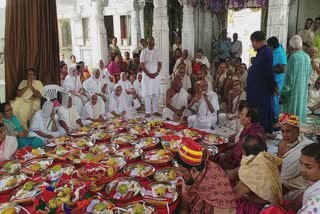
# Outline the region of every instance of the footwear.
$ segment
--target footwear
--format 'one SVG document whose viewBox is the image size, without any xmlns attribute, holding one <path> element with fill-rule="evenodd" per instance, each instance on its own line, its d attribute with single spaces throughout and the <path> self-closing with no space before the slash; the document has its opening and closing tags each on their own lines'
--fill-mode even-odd
<svg viewBox="0 0 320 214">
<path fill-rule="evenodd" d="M 148 118 L 152 115 L 149 114 L 145 114 L 145 118 Z"/>
<path fill-rule="evenodd" d="M 159 117 L 162 116 L 160 113 L 156 112 L 155 114 L 154 112 L 154 115 Z"/>
</svg>

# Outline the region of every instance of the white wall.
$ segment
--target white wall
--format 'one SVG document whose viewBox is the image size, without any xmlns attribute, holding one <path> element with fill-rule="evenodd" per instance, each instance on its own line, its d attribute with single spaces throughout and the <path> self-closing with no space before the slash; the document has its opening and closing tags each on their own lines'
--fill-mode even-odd
<svg viewBox="0 0 320 214">
<path fill-rule="evenodd" d="M 5 0 L 0 0 L 0 51 L 2 54 L 2 56 L 3 58 L 4 42 L 5 22 Z M 0 64 L 0 102 L 4 102 L 5 100 L 5 76 L 4 65 L 1 59 Z"/>
</svg>

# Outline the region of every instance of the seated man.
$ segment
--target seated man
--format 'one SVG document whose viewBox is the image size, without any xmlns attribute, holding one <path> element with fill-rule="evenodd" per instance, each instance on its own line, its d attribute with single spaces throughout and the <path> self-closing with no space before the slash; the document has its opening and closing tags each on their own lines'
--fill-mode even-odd
<svg viewBox="0 0 320 214">
<path fill-rule="evenodd" d="M 317 78 L 314 84 L 315 85 L 310 85 L 309 89 L 308 100 L 308 107 L 313 114 L 320 114 L 320 77 L 318 78 Z"/>
<path fill-rule="evenodd" d="M 265 133 L 263 127 L 259 123 L 259 115 L 257 109 L 247 104 L 245 104 L 239 116 L 240 118 L 240 122 L 243 127 L 239 132 L 229 137 L 229 142 L 234 144 L 232 149 L 226 153 L 224 155 L 221 160 L 221 164 L 222 168 L 227 169 L 236 169 L 240 166 L 240 162 L 243 154 L 243 150 L 242 149 L 245 137 L 248 135 L 252 135 L 257 137 L 261 139 L 259 142 L 263 143 L 262 147 L 267 151 L 267 147 L 265 141 Z"/>
<path fill-rule="evenodd" d="M 299 135 L 299 119 L 297 116 L 289 114 L 281 114 L 279 120 L 282 134 L 283 138 L 279 145 L 278 152 L 279 157 L 283 158 L 283 161 L 281 169 L 281 179 L 285 195 L 285 199 L 292 200 L 297 199 L 300 195 L 300 201 L 303 192 L 308 186 L 308 182 L 301 176 L 300 171 L 300 164 L 299 160 L 301 153 L 301 149 L 307 145 L 312 143 L 312 141 L 305 137 Z"/>
<path fill-rule="evenodd" d="M 214 80 L 212 76 L 208 73 L 208 69 L 206 65 L 202 64 L 204 65 L 201 65 L 201 76 L 202 74 L 201 78 L 202 80 L 206 80 L 208 84 L 208 89 L 212 91 L 213 91 L 213 84 Z"/>
<path fill-rule="evenodd" d="M 182 148 L 181 149 L 176 157 L 179 169 L 182 171 L 184 180 L 182 185 L 182 198 L 179 211 L 180 214 L 210 214 L 214 213 L 223 214 L 227 214 L 236 213 L 236 206 L 231 186 L 223 170 L 218 165 L 213 162 L 209 161 L 207 155 L 199 144 L 189 139 L 184 139 Z M 190 152 L 184 152 L 183 149 L 185 149 Z M 197 153 L 197 156 L 196 156 L 191 153 Z"/>
<path fill-rule="evenodd" d="M 189 93 L 193 92 L 192 91 L 192 87 L 191 80 L 190 76 L 186 74 L 186 66 L 187 65 L 183 64 L 179 67 L 178 72 L 179 73 L 175 76 L 181 77 L 180 78 L 182 82 L 182 88 L 188 92 Z"/>
<path fill-rule="evenodd" d="M 208 90 L 208 85 L 207 81 L 201 79 L 200 84 L 200 90 L 197 92 L 188 105 L 189 108 L 193 107 L 196 103 L 197 107 L 197 114 L 188 117 L 188 123 L 189 127 L 193 128 L 208 129 L 213 128 L 217 121 L 217 111 L 219 110 L 219 106 L 218 97 L 216 93 L 210 90 Z"/>
<path fill-rule="evenodd" d="M 303 195 L 303 201 L 302 208 L 298 212 L 298 214 L 309 214 L 318 213 L 320 206 L 320 143 L 312 143 L 312 144 L 305 146 L 301 151 L 300 164 L 301 162 L 301 173 L 304 178 L 312 183 L 312 185 L 306 189 Z"/>
<path fill-rule="evenodd" d="M 255 136 L 249 135 L 248 134 L 243 145 L 244 156 L 242 158 L 238 174 L 239 178 L 239 181 L 233 189 L 233 191 L 237 201 L 237 213 L 241 214 L 254 213 L 260 213 L 263 206 L 269 203 L 276 204 L 282 204 L 282 199 L 281 182 L 279 176 L 279 165 L 281 165 L 281 159 L 269 153 L 265 152 L 265 149 L 262 145 L 261 139 Z"/>
<path fill-rule="evenodd" d="M 189 115 L 191 115 L 187 113 L 189 112 L 187 108 L 188 104 L 188 93 L 182 88 L 182 84 L 181 80 L 178 76 L 173 80 L 172 87 L 168 89 L 166 96 L 166 106 L 163 111 L 163 119 L 166 120 L 170 120 L 179 121 L 184 117 Z"/>
</svg>

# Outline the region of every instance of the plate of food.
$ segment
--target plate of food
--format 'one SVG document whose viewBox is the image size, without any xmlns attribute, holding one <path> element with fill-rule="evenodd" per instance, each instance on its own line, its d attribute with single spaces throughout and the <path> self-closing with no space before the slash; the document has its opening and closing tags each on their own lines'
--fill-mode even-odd
<svg viewBox="0 0 320 214">
<path fill-rule="evenodd" d="M 156 137 L 145 137 L 147 138 L 142 138 L 138 140 L 131 143 L 131 145 L 132 145 L 136 148 L 144 150 L 147 150 L 155 148 L 160 142 L 160 139 Z"/>
<path fill-rule="evenodd" d="M 139 181 L 137 179 L 129 177 L 121 177 L 114 180 L 106 185 L 105 190 L 109 198 L 111 198 L 121 202 L 127 202 L 131 201 L 134 197 L 138 195 L 141 189 L 141 185 Z"/>
<path fill-rule="evenodd" d="M 15 155 L 16 159 L 17 159 L 23 162 L 27 161 L 32 159 L 39 158 L 45 155 L 45 151 L 41 148 L 33 149 L 32 147 L 28 146 L 29 147 L 25 147 L 17 151 Z"/>
<path fill-rule="evenodd" d="M 143 150 L 132 147 L 128 147 L 121 149 L 116 152 L 116 155 L 123 156 L 127 162 L 131 162 L 136 160 L 141 156 L 142 152 L 142 151 Z"/>
<path fill-rule="evenodd" d="M 23 165 L 21 171 L 29 175 L 33 175 L 32 176 L 40 173 L 46 169 L 53 164 L 53 159 L 49 158 L 37 158 L 39 159 L 35 159 L 31 160 Z"/>
<path fill-rule="evenodd" d="M 20 172 L 21 168 L 21 164 L 17 161 L 10 160 L 10 161 L 1 162 L 0 165 L 0 175 L 5 174 L 16 173 Z"/>
<path fill-rule="evenodd" d="M 19 214 L 21 210 L 21 206 L 20 206 L 17 204 L 12 202 L 9 202 L 5 203 L 0 203 L 0 213 L 3 214 Z"/>
<path fill-rule="evenodd" d="M 111 166 L 117 168 L 115 169 L 120 170 L 126 165 L 126 161 L 124 156 L 114 155 L 110 155 L 112 156 L 107 156 L 107 157 L 100 161 L 100 163 L 107 166 Z"/>
<path fill-rule="evenodd" d="M 184 137 L 186 137 L 190 138 L 195 141 L 199 140 L 201 139 L 201 135 L 196 131 L 191 129 L 184 129 L 179 132 L 177 133 L 180 135 Z"/>
<path fill-rule="evenodd" d="M 83 166 L 79 169 L 78 170 L 78 176 L 82 179 L 89 181 L 97 181 L 99 184 L 100 185 L 104 183 L 106 183 L 112 180 L 116 174 L 117 171 L 115 167 L 103 165 L 101 164 L 91 163 Z"/>
<path fill-rule="evenodd" d="M 164 125 L 164 122 L 161 120 L 149 120 L 146 125 L 151 128 L 151 129 L 156 127 L 160 127 Z"/>
<path fill-rule="evenodd" d="M 144 153 L 142 157 L 142 160 L 147 163 L 154 165 L 158 165 L 159 166 L 164 165 L 168 163 L 172 160 L 173 156 L 173 152 L 172 154 L 169 150 L 161 149 L 157 149 L 155 150 L 151 150 Z"/>
<path fill-rule="evenodd" d="M 52 150 L 48 151 L 47 150 L 46 156 L 54 158 L 60 160 L 66 160 L 70 154 L 71 154 L 76 151 L 75 150 L 68 148 L 67 148 L 63 146 L 58 146 Z"/>
<path fill-rule="evenodd" d="M 96 154 L 103 153 L 108 154 L 112 154 L 116 152 L 118 150 L 119 146 L 120 145 L 114 144 L 98 143 L 95 144 L 95 145 L 89 148 L 89 152 Z"/>
<path fill-rule="evenodd" d="M 129 144 L 138 138 L 137 137 L 136 135 L 132 135 L 128 133 L 120 133 L 122 134 L 118 134 L 113 137 L 112 136 L 111 142 L 112 142 L 116 144 L 121 145 Z"/>
<path fill-rule="evenodd" d="M 142 163 L 135 163 L 133 164 L 129 164 L 126 166 L 124 168 L 122 172 L 123 172 L 123 175 L 130 177 L 134 177 L 140 179 L 145 179 L 153 175 L 155 171 L 155 168 L 152 166 L 148 164 Z"/>
<path fill-rule="evenodd" d="M 69 143 L 74 139 L 71 137 L 67 136 L 63 136 L 58 138 L 49 139 L 47 144 L 44 146 L 49 147 L 55 147 L 60 145 L 64 145 Z"/>
<path fill-rule="evenodd" d="M 5 194 L 8 192 L 21 185 L 25 182 L 28 177 L 25 173 L 15 173 L 17 174 L 12 174 L 4 175 L 0 177 L 0 194 Z"/>
<path fill-rule="evenodd" d="M 182 140 L 180 136 L 174 135 L 166 135 L 162 137 L 161 138 L 161 143 L 163 148 L 168 150 L 172 152 L 178 152 L 179 149 L 182 142 Z"/>
<path fill-rule="evenodd" d="M 147 125 L 141 124 L 130 124 L 128 125 L 127 126 L 127 132 L 133 135 L 143 136 L 144 135 L 148 135 L 149 133 L 149 127 Z"/>
<path fill-rule="evenodd" d="M 79 151 L 76 151 L 70 155 L 69 154 L 68 159 L 74 164 L 79 164 L 96 163 L 98 162 L 107 156 L 103 153 L 94 154 L 86 151 L 82 152 L 82 150 L 77 150 Z"/>
<path fill-rule="evenodd" d="M 105 129 L 107 126 L 107 124 L 103 122 L 94 122 L 90 124 L 89 127 L 95 129 Z"/>
<path fill-rule="evenodd" d="M 182 175 L 182 171 L 175 167 L 164 167 L 166 168 L 162 168 L 156 171 L 154 175 L 154 179 L 157 181 L 164 182 L 169 182 L 173 184 L 180 185 L 182 184 L 183 179 Z"/>
<path fill-rule="evenodd" d="M 87 210 L 88 213 L 97 214 L 114 214 L 113 209 L 116 207 L 114 203 L 108 200 L 101 201 L 97 200 L 92 200 L 92 201 L 88 207 Z"/>
<path fill-rule="evenodd" d="M 157 212 L 156 208 L 148 204 L 143 201 L 137 201 L 139 202 L 135 202 L 129 203 L 124 206 L 123 206 L 121 210 L 119 209 L 119 213 L 122 214 L 132 213 L 135 214 L 157 214 Z M 127 211 L 123 211 L 122 209 L 126 210 Z M 117 211 L 118 211 L 116 207 L 115 209 Z"/>
<path fill-rule="evenodd" d="M 145 187 L 141 188 L 140 194 L 144 197 L 144 201 L 145 201 L 157 207 L 162 207 L 168 205 L 166 204 L 171 204 L 175 202 L 176 201 L 178 197 L 178 193 L 175 186 L 169 182 L 156 182 L 149 184 Z"/>
<path fill-rule="evenodd" d="M 170 135 L 168 134 L 175 133 L 173 131 L 169 129 L 163 128 L 157 127 L 159 128 L 154 129 L 152 132 L 153 132 L 155 137 L 161 137 L 165 135 Z"/>
<path fill-rule="evenodd" d="M 94 144 L 91 138 L 77 138 L 79 139 L 75 139 L 69 144 L 68 145 L 68 146 L 75 149 L 81 149 L 79 150 L 86 149 L 89 147 L 93 146 Z"/>
<path fill-rule="evenodd" d="M 104 142 L 109 141 L 112 135 L 109 133 L 102 131 L 104 132 L 102 132 L 98 131 L 100 132 L 96 132 L 90 136 L 94 139 L 95 139 L 96 142 Z"/>
<path fill-rule="evenodd" d="M 207 135 L 202 137 L 202 142 L 210 145 L 220 145 L 228 143 L 228 139 L 218 135 L 213 134 L 209 134 Z"/>
<path fill-rule="evenodd" d="M 118 132 L 122 132 L 126 131 L 126 127 L 127 123 L 124 120 L 116 119 L 115 120 L 107 122 L 106 131 Z"/>
<path fill-rule="evenodd" d="M 135 118 L 128 121 L 129 124 L 146 124 L 148 122 L 145 118 L 139 117 L 141 118 Z"/>
<path fill-rule="evenodd" d="M 81 137 L 87 136 L 88 135 L 90 130 L 92 129 L 88 127 L 82 127 L 78 130 L 73 130 L 70 134 L 69 132 L 69 136 L 76 138 Z"/>
<path fill-rule="evenodd" d="M 74 172 L 75 168 L 73 165 L 69 164 L 57 164 L 55 165 L 50 167 L 43 171 L 41 175 L 42 179 L 46 181 L 55 181 L 59 179 L 63 174 L 71 175 Z"/>
<path fill-rule="evenodd" d="M 41 187 L 49 186 L 50 185 L 44 182 L 41 182 L 27 181 L 24 185 L 17 188 L 15 194 L 12 195 L 10 200 L 11 202 L 20 203 L 28 203 L 33 201 L 36 196 L 40 193 L 42 192 Z"/>
</svg>

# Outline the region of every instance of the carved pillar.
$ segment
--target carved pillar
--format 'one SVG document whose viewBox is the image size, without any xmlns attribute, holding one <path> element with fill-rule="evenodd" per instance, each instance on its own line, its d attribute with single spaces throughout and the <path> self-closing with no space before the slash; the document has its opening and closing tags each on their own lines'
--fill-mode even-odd
<svg viewBox="0 0 320 214">
<path fill-rule="evenodd" d="M 97 65 L 100 59 L 106 61 L 107 59 L 108 48 L 107 43 L 107 35 L 106 30 L 104 24 L 104 15 L 103 13 L 104 5 L 102 0 L 92 0 L 92 14 L 90 18 L 90 38 L 92 49 L 92 61 L 94 66 L 98 66 Z"/>
<path fill-rule="evenodd" d="M 161 81 L 160 96 L 159 103 L 162 107 L 165 103 L 165 98 L 167 89 L 170 87 L 169 64 L 169 28 L 168 23 L 167 4 L 167 0 L 154 0 L 154 16 L 152 32 L 153 36 L 155 40 L 155 48 L 159 49 L 162 62 L 162 68 L 160 74 Z"/>
<path fill-rule="evenodd" d="M 144 11 L 145 1 L 143 0 L 138 0 L 139 8 L 139 14 L 140 30 L 140 38 L 138 39 L 145 38 L 144 31 Z"/>
<path fill-rule="evenodd" d="M 289 10 L 289 6 L 290 0 L 270 0 L 269 3 L 268 15 L 267 26 L 267 38 L 272 37 L 270 36 L 275 36 L 279 39 L 279 43 L 283 45 L 284 49 L 286 49 L 288 32 L 288 24 Z"/>
<path fill-rule="evenodd" d="M 72 39 L 72 54 L 75 55 L 78 61 L 81 60 L 80 46 L 84 45 L 83 38 L 82 17 L 75 17 L 70 19 L 70 23 Z"/>
<path fill-rule="evenodd" d="M 131 45 L 134 47 L 136 47 L 138 44 L 141 37 L 140 24 L 140 8 L 138 0 L 134 0 L 133 5 L 133 9 L 134 9 L 131 13 Z"/>
<path fill-rule="evenodd" d="M 182 34 L 182 46 L 183 48 L 188 50 L 189 56 L 191 58 L 195 57 L 194 56 L 195 46 L 195 32 L 194 13 L 194 9 L 191 5 L 187 4 L 188 0 L 179 0 L 180 3 L 183 7 L 183 15 Z"/>
</svg>

